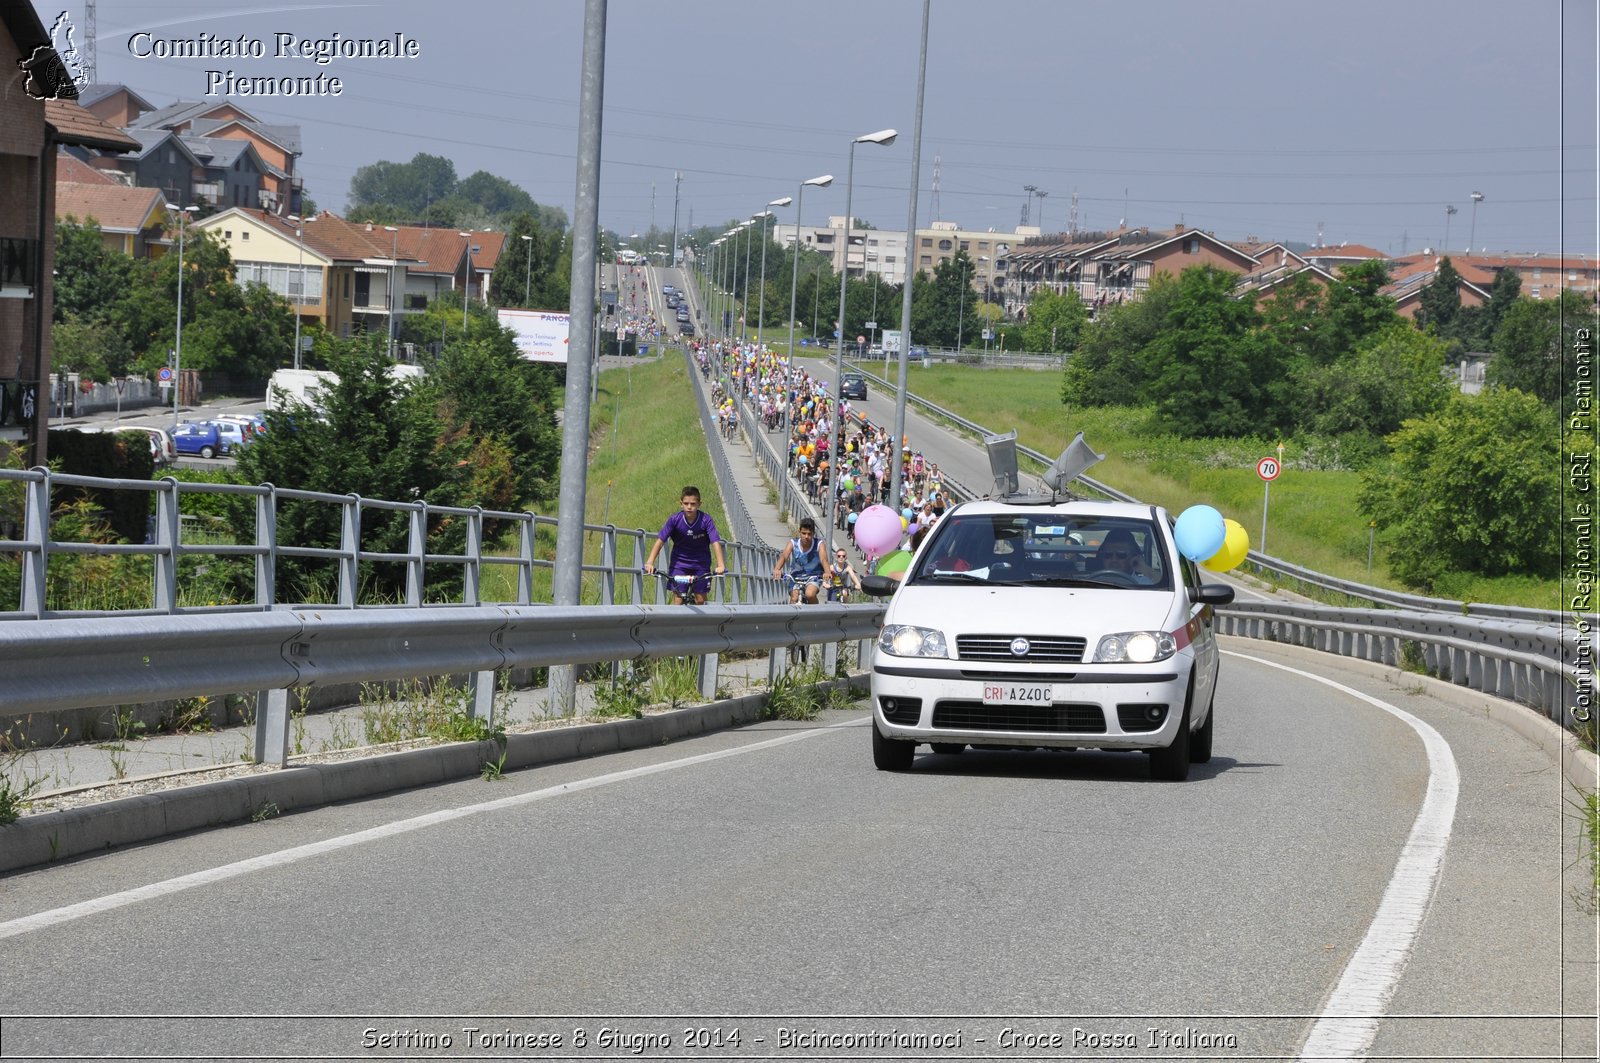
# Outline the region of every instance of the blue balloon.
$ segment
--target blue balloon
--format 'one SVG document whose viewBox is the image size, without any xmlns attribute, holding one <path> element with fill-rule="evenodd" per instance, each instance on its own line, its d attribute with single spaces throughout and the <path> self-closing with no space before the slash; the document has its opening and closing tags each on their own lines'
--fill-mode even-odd
<svg viewBox="0 0 1600 1063">
<path fill-rule="evenodd" d="M 1174 540 L 1180 552 L 1191 561 L 1203 562 L 1218 552 L 1225 542 L 1227 530 L 1225 520 L 1217 510 L 1207 505 L 1196 505 L 1184 510 L 1178 517 L 1174 527 Z"/>
</svg>

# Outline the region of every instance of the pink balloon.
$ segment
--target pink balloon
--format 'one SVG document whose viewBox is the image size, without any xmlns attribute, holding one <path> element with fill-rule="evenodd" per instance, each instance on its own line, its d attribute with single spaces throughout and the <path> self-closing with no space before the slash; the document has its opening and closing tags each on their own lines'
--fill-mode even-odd
<svg viewBox="0 0 1600 1063">
<path fill-rule="evenodd" d="M 868 507 L 860 513 L 854 526 L 854 534 L 857 543 L 865 553 L 881 556 L 893 549 L 899 542 L 903 530 L 899 513 L 880 503 Z"/>
</svg>

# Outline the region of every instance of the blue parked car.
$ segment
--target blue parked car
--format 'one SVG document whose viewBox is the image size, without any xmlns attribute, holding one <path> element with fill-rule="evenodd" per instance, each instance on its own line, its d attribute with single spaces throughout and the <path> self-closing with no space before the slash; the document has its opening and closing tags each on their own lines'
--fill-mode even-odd
<svg viewBox="0 0 1600 1063">
<path fill-rule="evenodd" d="M 185 454 L 196 455 L 209 459 L 225 453 L 230 449 L 216 425 L 210 422 L 195 423 L 185 422 L 177 426 L 172 435 L 176 452 L 181 455 Z"/>
</svg>

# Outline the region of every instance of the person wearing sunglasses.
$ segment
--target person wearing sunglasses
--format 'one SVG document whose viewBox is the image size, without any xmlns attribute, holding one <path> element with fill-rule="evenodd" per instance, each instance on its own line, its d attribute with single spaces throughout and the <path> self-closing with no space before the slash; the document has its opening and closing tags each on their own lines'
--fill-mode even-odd
<svg viewBox="0 0 1600 1063">
<path fill-rule="evenodd" d="M 1132 534 L 1127 529 L 1113 529 L 1105 537 L 1095 556 L 1095 565 L 1098 570 L 1124 575 L 1140 586 L 1157 583 L 1160 577 L 1144 560 Z"/>
<path fill-rule="evenodd" d="M 828 588 L 828 598 L 829 602 L 849 603 L 852 591 L 860 592 L 862 587 L 859 577 L 850 562 L 846 550 L 836 549 L 831 567 L 832 573 Z"/>
</svg>

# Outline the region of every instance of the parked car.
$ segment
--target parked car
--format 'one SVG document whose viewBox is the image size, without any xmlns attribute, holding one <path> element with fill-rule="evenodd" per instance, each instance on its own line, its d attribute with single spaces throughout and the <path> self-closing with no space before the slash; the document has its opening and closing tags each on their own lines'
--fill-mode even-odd
<svg viewBox="0 0 1600 1063">
<path fill-rule="evenodd" d="M 1137 751 L 1150 755 L 1152 777 L 1178 782 L 1211 756 L 1219 656 L 1212 607 L 1233 601 L 1232 587 L 1201 583 L 1199 568 L 1177 551 L 1168 514 L 1158 508 L 1128 503 L 1064 502 L 1016 497 L 962 504 L 943 517 L 915 554 L 901 581 L 875 575 L 862 581 L 869 594 L 892 594 L 872 661 L 873 758 L 880 771 L 910 769 L 917 743 L 930 743 L 935 753 L 957 754 L 970 745 L 980 748 Z"/>
<path fill-rule="evenodd" d="M 252 442 L 256 437 L 266 434 L 266 421 L 261 415 L 235 414 L 222 414 L 213 419 L 219 422 L 226 422 L 239 424 L 245 430 L 246 442 Z"/>
<path fill-rule="evenodd" d="M 164 429 L 157 427 L 107 425 L 79 425 L 74 430 L 85 433 L 132 433 L 144 436 L 148 440 L 153 463 L 158 467 L 170 465 L 177 455 L 172 439 Z"/>
<path fill-rule="evenodd" d="M 867 387 L 865 375 L 858 373 L 846 373 L 841 377 L 840 388 L 840 393 L 843 398 L 860 400 L 864 401 L 867 397 Z"/>
<path fill-rule="evenodd" d="M 184 422 L 177 426 L 172 435 L 177 455 L 196 455 L 207 459 L 219 456 L 225 453 L 223 437 L 215 422 Z"/>
<path fill-rule="evenodd" d="M 242 449 L 253 439 L 253 428 L 250 424 L 228 419 L 218 419 L 210 423 L 217 429 L 223 444 L 222 453 L 226 455 Z"/>
</svg>

